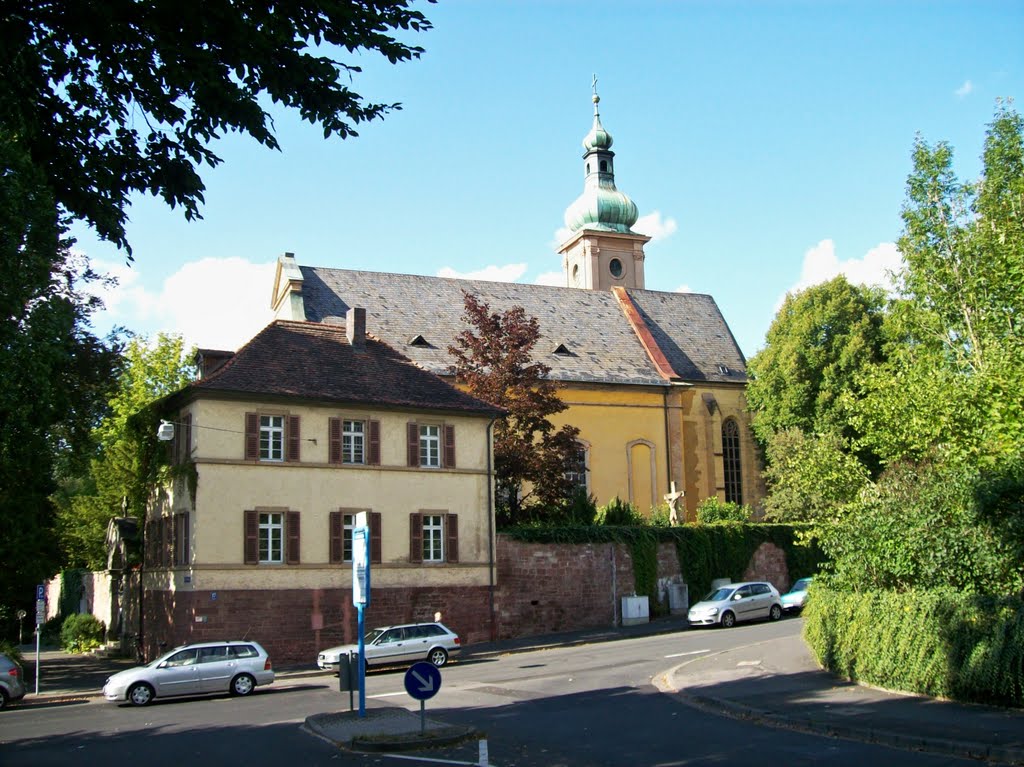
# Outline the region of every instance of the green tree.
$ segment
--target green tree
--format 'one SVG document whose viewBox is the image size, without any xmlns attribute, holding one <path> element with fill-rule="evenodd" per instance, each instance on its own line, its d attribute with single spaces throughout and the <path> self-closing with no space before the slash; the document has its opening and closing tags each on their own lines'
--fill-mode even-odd
<svg viewBox="0 0 1024 767">
<path fill-rule="evenodd" d="M 304 120 L 322 127 L 325 135 L 356 136 L 355 126 L 401 106 L 367 102 L 350 87 L 353 75 L 361 71 L 351 58 L 365 52 L 378 53 L 393 64 L 419 56 L 423 50 L 393 37 L 395 31 L 423 31 L 431 27 L 421 12 L 409 8 L 410 0 L 287 0 L 275 3 L 241 3 L 222 0 L 121 0 L 117 2 L 7 0 L 0 21 L 0 127 L 17 141 L 33 165 L 45 174 L 44 183 L 61 209 L 91 224 L 101 236 L 130 251 L 124 229 L 129 195 L 137 191 L 161 196 L 171 207 L 182 206 L 188 219 L 198 217 L 205 189 L 197 168 L 221 163 L 209 145 L 228 132 L 244 132 L 268 148 L 278 148 L 269 104 L 295 109 Z"/>
<path fill-rule="evenodd" d="M 129 419 L 155 400 L 179 390 L 195 378 L 194 349 L 186 349 L 181 336 L 159 334 L 152 345 L 142 338 L 132 339 L 124 353 L 123 366 L 116 391 L 109 401 L 107 416 L 95 427 L 93 435 L 98 448 L 87 475 L 68 484 L 58 496 L 58 528 L 65 566 L 103 569 L 106 565 L 105 533 L 109 519 L 126 513 L 138 513 L 146 501 L 148 490 L 142 465 L 149 441 L 129 424 Z"/>
<path fill-rule="evenodd" d="M 855 420 L 865 444 L 888 461 L 928 456 L 934 447 L 988 461 L 1017 451 L 1024 438 L 1024 266 L 1024 120 L 1005 103 L 1000 103 L 986 136 L 981 180 L 961 183 L 953 171 L 953 149 L 943 141 L 934 146 L 917 137 L 903 214 L 905 232 L 898 243 L 907 265 L 901 276 L 902 299 L 893 307 L 888 360 L 867 378 L 865 397 L 856 409 Z"/>
<path fill-rule="evenodd" d="M 697 522 L 703 524 L 730 523 L 743 523 L 748 522 L 752 519 L 753 513 L 752 509 L 748 506 L 729 501 L 724 501 L 716 496 L 709 496 L 699 503 L 696 510 L 696 516 Z"/>
<path fill-rule="evenodd" d="M 455 360 L 454 371 L 457 383 L 482 400 L 506 410 L 506 416 L 496 423 L 494 431 L 495 476 L 498 492 L 498 520 L 504 524 L 517 524 L 559 513 L 570 500 L 574 489 L 565 471 L 576 460 L 578 429 L 567 424 L 556 430 L 549 418 L 567 408 L 557 395 L 557 385 L 547 377 L 551 370 L 543 363 L 532 360 L 532 352 L 540 336 L 539 323 L 518 306 L 503 312 L 492 312 L 489 305 L 464 291 L 464 321 L 471 327 L 460 332 L 448 350 Z"/>
<path fill-rule="evenodd" d="M 752 378 L 747 390 L 747 399 L 753 414 L 752 425 L 759 442 L 766 448 L 775 433 L 795 427 L 809 434 L 831 432 L 851 443 L 858 435 L 850 424 L 849 403 L 860 395 L 859 375 L 883 359 L 883 328 L 885 297 L 881 290 L 851 284 L 841 275 L 829 281 L 787 296 L 766 335 L 766 346 L 750 360 L 749 368 Z M 863 454 L 862 459 L 869 465 L 874 465 L 873 456 Z"/>
<path fill-rule="evenodd" d="M 99 303 L 84 291 L 96 277 L 71 251 L 66 229 L 44 180 L 19 146 L 0 129 L 0 268 L 6 278 L 0 282 L 0 557 L 6 573 L 0 581 L 0 605 L 22 606 L 34 599 L 34 585 L 55 572 L 60 560 L 54 528 L 55 510 L 50 496 L 56 488 L 55 474 L 72 471 L 90 454 L 90 432 L 105 408 L 119 363 L 119 345 L 111 339 L 101 340 L 88 331 L 88 322 Z"/>
<path fill-rule="evenodd" d="M 864 464 L 851 454 L 841 438 L 831 433 L 809 435 L 796 428 L 779 431 L 770 437 L 766 451 L 767 463 L 765 475 L 769 490 L 765 503 L 765 517 L 770 520 L 789 523 L 819 520 L 823 522 L 836 519 L 840 507 L 855 500 L 870 478 Z"/>
</svg>

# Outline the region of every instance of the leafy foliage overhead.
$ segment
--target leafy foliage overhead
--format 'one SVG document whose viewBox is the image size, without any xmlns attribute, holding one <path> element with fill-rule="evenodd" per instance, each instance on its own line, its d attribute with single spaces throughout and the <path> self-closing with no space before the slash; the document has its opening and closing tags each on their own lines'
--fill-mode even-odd
<svg viewBox="0 0 1024 767">
<path fill-rule="evenodd" d="M 393 64 L 419 56 L 422 50 L 392 36 L 395 30 L 423 31 L 431 26 L 421 12 L 409 8 L 410 0 L 286 0 L 274 3 L 245 3 L 232 0 L 129 0 L 40 2 L 9 0 L 0 17 L 0 119 L 44 174 L 58 205 L 75 217 L 89 222 L 102 237 L 126 248 L 125 207 L 133 191 L 160 195 L 171 207 L 182 205 L 187 218 L 197 217 L 205 188 L 196 168 L 221 162 L 208 145 L 229 132 L 246 133 L 268 148 L 277 148 L 269 104 L 295 109 L 303 119 L 323 127 L 324 135 L 352 136 L 358 123 L 380 117 L 400 105 L 367 102 L 349 85 L 360 68 L 350 60 L 365 51 L 377 52 Z M 336 58 L 347 52 L 348 62 Z"/>
</svg>

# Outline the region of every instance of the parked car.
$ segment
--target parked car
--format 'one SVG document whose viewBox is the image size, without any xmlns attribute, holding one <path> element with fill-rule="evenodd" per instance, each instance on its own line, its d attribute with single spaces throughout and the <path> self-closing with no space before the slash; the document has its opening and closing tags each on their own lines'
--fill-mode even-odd
<svg viewBox="0 0 1024 767">
<path fill-rule="evenodd" d="M 732 627 L 736 622 L 764 618 L 777 621 L 782 616 L 782 606 L 779 592 L 768 582 L 744 582 L 724 586 L 711 591 L 699 602 L 691 607 L 688 613 L 689 623 L 695 625 L 720 625 L 726 628 Z"/>
<path fill-rule="evenodd" d="M 223 693 L 239 696 L 249 695 L 258 685 L 269 685 L 275 680 L 270 656 L 258 642 L 244 640 L 195 643 L 173 649 L 148 664 L 117 673 L 107 679 L 103 688 L 104 697 L 110 701 L 125 701 L 136 706 L 146 706 L 156 698 Z"/>
<path fill-rule="evenodd" d="M 813 577 L 806 577 L 798 580 L 794 583 L 789 591 L 781 596 L 781 601 L 783 609 L 788 612 L 798 612 L 802 610 L 806 602 L 809 587 L 813 580 Z"/>
<path fill-rule="evenodd" d="M 19 663 L 6 654 L 0 652 L 0 709 L 6 708 L 11 703 L 24 697 L 27 691 L 23 669 Z"/>
<path fill-rule="evenodd" d="M 447 662 L 450 655 L 460 650 L 460 637 L 442 624 L 434 622 L 391 626 L 372 629 L 364 635 L 364 642 L 367 666 L 407 664 L 425 660 L 437 667 L 443 667 Z M 320 652 L 317 658 L 318 667 L 325 670 L 338 670 L 340 656 L 358 652 L 358 644 L 334 646 Z"/>
</svg>

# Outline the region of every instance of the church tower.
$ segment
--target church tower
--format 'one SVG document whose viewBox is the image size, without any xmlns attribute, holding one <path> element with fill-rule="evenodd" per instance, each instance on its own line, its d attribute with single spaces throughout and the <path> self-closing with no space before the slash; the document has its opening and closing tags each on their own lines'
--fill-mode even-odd
<svg viewBox="0 0 1024 767">
<path fill-rule="evenodd" d="M 567 286 L 593 290 L 608 290 L 615 286 L 644 289 L 644 245 L 652 238 L 632 231 L 631 227 L 639 217 L 636 203 L 615 187 L 612 145 L 612 137 L 601 124 L 595 75 L 593 85 L 594 116 L 592 128 L 583 140 L 584 154 L 584 192 L 567 208 L 564 220 L 571 234 L 560 247 Z"/>
</svg>

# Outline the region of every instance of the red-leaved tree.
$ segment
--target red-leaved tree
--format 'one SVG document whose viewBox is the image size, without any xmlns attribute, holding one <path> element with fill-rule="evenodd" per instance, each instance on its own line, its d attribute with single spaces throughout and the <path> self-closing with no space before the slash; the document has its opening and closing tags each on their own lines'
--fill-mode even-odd
<svg viewBox="0 0 1024 767">
<path fill-rule="evenodd" d="M 508 412 L 494 427 L 494 445 L 498 519 L 501 524 L 516 524 L 556 517 L 574 490 L 574 484 L 565 474 L 576 460 L 578 429 L 570 424 L 557 429 L 548 418 L 568 408 L 556 395 L 557 385 L 548 378 L 550 367 L 530 357 L 541 334 L 536 318 L 527 316 L 523 308 L 516 306 L 504 312 L 492 312 L 490 306 L 464 291 L 464 320 L 470 327 L 458 334 L 448 351 L 456 360 L 453 370 L 457 382 L 475 396 Z"/>
</svg>

